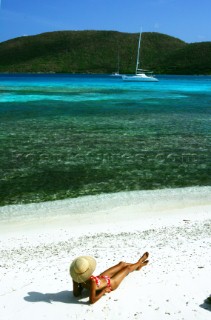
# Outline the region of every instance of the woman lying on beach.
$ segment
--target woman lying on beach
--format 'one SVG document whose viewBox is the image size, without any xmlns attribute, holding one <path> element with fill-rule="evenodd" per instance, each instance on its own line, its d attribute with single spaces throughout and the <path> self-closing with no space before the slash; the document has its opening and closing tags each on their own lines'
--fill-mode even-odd
<svg viewBox="0 0 211 320">
<path fill-rule="evenodd" d="M 96 267 L 96 262 L 94 258 L 89 256 L 81 256 L 77 258 L 71 263 L 70 270 L 70 274 L 72 278 L 73 282 L 73 293 L 75 297 L 79 296 L 84 288 L 88 289 L 90 291 L 89 300 L 91 304 L 95 303 L 97 301 L 106 293 L 108 293 L 118 288 L 118 287 L 122 281 L 127 275 L 135 270 L 139 270 L 148 263 L 147 259 L 149 255 L 147 251 L 135 264 L 130 263 L 122 262 L 106 270 L 98 276 L 93 276 L 92 274 Z"/>
</svg>

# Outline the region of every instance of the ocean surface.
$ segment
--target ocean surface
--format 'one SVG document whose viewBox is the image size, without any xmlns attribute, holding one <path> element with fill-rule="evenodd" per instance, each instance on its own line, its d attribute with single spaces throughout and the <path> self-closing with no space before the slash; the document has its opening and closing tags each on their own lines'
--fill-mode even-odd
<svg viewBox="0 0 211 320">
<path fill-rule="evenodd" d="M 211 162 L 211 76 L 158 76 L 159 83 L 135 83 L 123 82 L 121 78 L 104 75 L 20 75 L 0 74 L 0 205 L 27 203 L 78 197 L 84 195 L 89 195 L 127 191 L 187 187 L 208 186 L 211 182 L 210 166 Z"/>
</svg>

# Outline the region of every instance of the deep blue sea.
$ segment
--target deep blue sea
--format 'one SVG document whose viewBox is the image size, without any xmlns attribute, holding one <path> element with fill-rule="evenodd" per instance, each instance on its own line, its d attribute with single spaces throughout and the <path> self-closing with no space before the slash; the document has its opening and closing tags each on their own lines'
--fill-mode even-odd
<svg viewBox="0 0 211 320">
<path fill-rule="evenodd" d="M 211 161 L 211 76 L 158 76 L 159 83 L 133 83 L 125 82 L 120 78 L 104 75 L 20 75 L 0 74 L 0 205 L 35 202 L 76 197 L 84 195 L 133 190 L 142 190 L 210 185 L 211 179 L 210 165 Z"/>
</svg>

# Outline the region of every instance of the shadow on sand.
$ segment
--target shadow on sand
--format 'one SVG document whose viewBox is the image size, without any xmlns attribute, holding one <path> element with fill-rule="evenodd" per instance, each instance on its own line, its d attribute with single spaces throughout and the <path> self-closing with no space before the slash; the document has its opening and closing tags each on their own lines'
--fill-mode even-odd
<svg viewBox="0 0 211 320">
<path fill-rule="evenodd" d="M 200 305 L 200 307 L 205 309 L 211 311 L 211 295 L 206 299 L 205 299 L 203 304 Z"/>
<path fill-rule="evenodd" d="M 81 297 L 74 297 L 72 291 L 60 291 L 62 292 L 52 293 L 48 293 L 32 292 L 28 292 L 26 297 L 24 297 L 24 300 L 28 302 L 44 302 L 48 303 L 57 302 L 72 304 L 88 304 L 88 300 L 87 302 L 83 301 L 80 300 L 89 296 L 84 295 Z"/>
</svg>

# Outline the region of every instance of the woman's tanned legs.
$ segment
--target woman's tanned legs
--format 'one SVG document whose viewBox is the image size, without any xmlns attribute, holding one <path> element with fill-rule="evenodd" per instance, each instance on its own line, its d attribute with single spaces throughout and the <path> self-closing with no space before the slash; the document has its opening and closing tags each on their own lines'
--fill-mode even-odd
<svg viewBox="0 0 211 320">
<path fill-rule="evenodd" d="M 145 259 L 148 257 L 148 253 L 147 252 L 144 259 L 143 257 L 138 260 L 139 261 L 133 264 L 130 264 L 126 266 L 120 270 L 111 278 L 111 282 L 112 290 L 115 290 L 120 284 L 125 277 L 130 273 L 136 270 L 140 270 L 142 267 L 147 265 L 148 264 L 148 260 Z"/>
<path fill-rule="evenodd" d="M 126 268 L 131 266 L 133 269 L 133 266 L 136 266 L 134 270 L 137 269 L 138 271 L 142 267 L 142 263 L 147 259 L 149 255 L 147 251 L 138 261 L 138 262 L 134 264 L 125 262 L 120 262 L 116 265 L 106 270 L 102 273 L 99 275 L 106 275 L 112 278 L 116 275 L 121 271 L 125 269 Z"/>
</svg>

